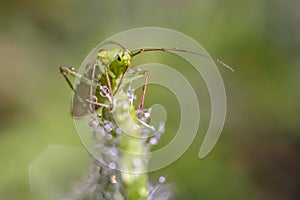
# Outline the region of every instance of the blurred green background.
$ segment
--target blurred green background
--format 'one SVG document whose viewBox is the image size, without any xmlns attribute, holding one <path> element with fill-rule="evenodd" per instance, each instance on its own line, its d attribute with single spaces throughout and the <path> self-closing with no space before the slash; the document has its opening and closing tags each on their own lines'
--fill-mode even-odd
<svg viewBox="0 0 300 200">
<path fill-rule="evenodd" d="M 58 67 L 63 64 L 78 68 L 89 51 L 100 42 L 113 34 L 136 27 L 151 26 L 170 28 L 189 35 L 205 47 L 208 52 L 236 68 L 235 74 L 221 68 L 227 92 L 228 102 L 227 119 L 223 133 L 216 147 L 205 159 L 199 160 L 197 156 L 203 137 L 199 136 L 184 155 L 170 166 L 153 174 L 154 179 L 161 174 L 167 175 L 168 181 L 174 183 L 178 191 L 177 199 L 203 199 L 207 200 L 230 199 L 278 199 L 293 200 L 300 199 L 300 125 L 299 121 L 300 109 L 300 36 L 300 1 L 295 0 L 251 1 L 218 0 L 206 1 L 189 0 L 183 1 L 177 0 L 149 1 L 120 0 L 104 1 L 54 0 L 50 1 L 42 0 L 0 1 L 0 163 L 0 199 L 30 199 L 28 165 L 50 144 L 73 146 L 81 146 L 70 114 L 71 104 L 71 91 L 58 72 Z M 169 103 L 169 98 L 157 97 L 163 103 Z M 167 127 L 172 127 L 172 122 Z"/>
</svg>

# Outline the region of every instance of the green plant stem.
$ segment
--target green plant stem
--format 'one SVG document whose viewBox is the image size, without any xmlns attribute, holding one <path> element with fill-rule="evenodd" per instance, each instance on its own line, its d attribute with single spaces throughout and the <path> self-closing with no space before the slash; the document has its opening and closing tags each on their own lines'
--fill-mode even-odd
<svg viewBox="0 0 300 200">
<path fill-rule="evenodd" d="M 123 150 L 121 153 L 121 173 L 122 179 L 126 188 L 128 192 L 128 200 L 142 200 L 147 199 L 148 186 L 148 174 L 146 173 L 148 160 L 147 155 L 147 150 L 145 147 L 144 142 L 141 136 L 142 132 L 138 122 L 136 110 L 133 106 L 129 104 L 128 97 L 125 92 L 119 91 L 115 96 L 116 102 L 114 114 L 114 118 L 118 126 L 122 131 L 122 137 L 118 147 Z"/>
</svg>

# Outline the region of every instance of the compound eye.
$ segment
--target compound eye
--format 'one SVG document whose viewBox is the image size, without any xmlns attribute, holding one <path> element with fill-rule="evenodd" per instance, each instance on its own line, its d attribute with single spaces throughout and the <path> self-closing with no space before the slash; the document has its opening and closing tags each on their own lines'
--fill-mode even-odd
<svg viewBox="0 0 300 200">
<path fill-rule="evenodd" d="M 121 61 L 121 57 L 118 55 L 117 54 L 116 59 L 119 61 Z"/>
</svg>

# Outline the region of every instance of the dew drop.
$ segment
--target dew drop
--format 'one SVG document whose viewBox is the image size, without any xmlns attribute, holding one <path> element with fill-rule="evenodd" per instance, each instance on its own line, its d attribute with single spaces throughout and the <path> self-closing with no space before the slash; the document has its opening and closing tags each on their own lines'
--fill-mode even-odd
<svg viewBox="0 0 300 200">
<path fill-rule="evenodd" d="M 149 140 L 150 144 L 155 145 L 158 143 L 158 139 L 155 137 L 150 138 L 150 142 Z"/>
<path fill-rule="evenodd" d="M 112 169 L 116 169 L 116 163 L 114 162 L 110 162 L 108 165 L 108 167 Z"/>
<path fill-rule="evenodd" d="M 113 129 L 111 124 L 105 124 L 104 127 L 104 129 L 108 132 L 112 131 L 112 129 Z"/>
<path fill-rule="evenodd" d="M 136 167 L 140 167 L 142 163 L 140 159 L 139 158 L 135 158 L 133 161 L 133 165 Z"/>
<path fill-rule="evenodd" d="M 108 140 L 110 140 L 114 137 L 110 134 L 106 134 L 106 139 Z"/>
<path fill-rule="evenodd" d="M 102 151 L 106 156 L 110 151 L 109 147 L 105 146 L 105 148 L 104 146 Z"/>
<path fill-rule="evenodd" d="M 121 134 L 122 132 L 120 128 L 116 128 L 115 132 L 116 130 L 116 134 Z"/>
<path fill-rule="evenodd" d="M 100 124 L 99 123 L 97 120 L 93 119 L 91 119 L 88 124 L 89 124 L 90 127 L 96 127 Z"/>
<path fill-rule="evenodd" d="M 102 127 L 98 126 L 95 130 L 96 133 L 98 134 L 105 135 L 105 131 Z"/>
<path fill-rule="evenodd" d="M 96 189 L 96 185 L 92 184 L 94 185 L 89 186 L 89 189 L 90 191 L 94 191 Z"/>
<path fill-rule="evenodd" d="M 110 150 L 111 155 L 115 156 L 118 152 L 118 149 L 114 147 L 111 147 Z"/>
<path fill-rule="evenodd" d="M 159 182 L 162 183 L 164 183 L 166 180 L 165 176 L 160 176 L 159 178 Z"/>
<path fill-rule="evenodd" d="M 145 118 L 149 118 L 150 117 L 150 113 L 149 112 L 145 112 L 144 114 Z"/>
</svg>

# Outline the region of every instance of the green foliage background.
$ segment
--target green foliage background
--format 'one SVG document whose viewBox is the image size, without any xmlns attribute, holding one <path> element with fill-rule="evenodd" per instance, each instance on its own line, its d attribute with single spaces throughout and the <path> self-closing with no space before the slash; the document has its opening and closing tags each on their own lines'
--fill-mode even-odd
<svg viewBox="0 0 300 200">
<path fill-rule="evenodd" d="M 175 29 L 192 37 L 204 46 L 210 54 L 220 58 L 237 69 L 234 74 L 222 69 L 228 97 L 228 115 L 224 131 L 215 149 L 204 160 L 199 160 L 197 155 L 204 134 L 198 136 L 184 156 L 170 166 L 160 171 L 153 173 L 153 177 L 163 174 L 168 175 L 168 181 L 173 182 L 179 190 L 177 199 L 299 199 L 300 165 L 299 157 L 300 149 L 300 125 L 299 121 L 300 107 L 300 56 L 300 17 L 299 12 L 300 2 L 295 0 L 252 1 L 216 0 L 205 1 L 189 0 L 155 0 L 149 1 L 120 0 L 104 1 L 54 0 L 50 1 L 42 0 L 0 1 L 0 167 L 0 199 L 30 199 L 28 172 L 28 165 L 50 144 L 81 146 L 70 114 L 71 102 L 71 92 L 64 80 L 58 72 L 58 66 L 64 64 L 78 68 L 87 53 L 99 42 L 116 33 L 136 27 L 153 26 Z M 165 92 L 153 92 L 154 86 L 148 96 L 148 105 L 151 105 L 151 98 L 160 103 L 170 105 L 170 97 L 164 97 Z M 177 125 L 177 119 L 170 119 L 165 136 L 168 138 Z M 193 72 L 183 69 L 187 76 Z M 197 81 L 192 83 L 197 90 Z M 203 105 L 204 110 L 210 105 Z M 205 130 L 205 126 L 199 129 Z"/>
</svg>

